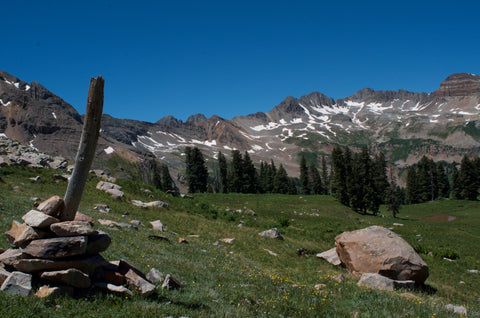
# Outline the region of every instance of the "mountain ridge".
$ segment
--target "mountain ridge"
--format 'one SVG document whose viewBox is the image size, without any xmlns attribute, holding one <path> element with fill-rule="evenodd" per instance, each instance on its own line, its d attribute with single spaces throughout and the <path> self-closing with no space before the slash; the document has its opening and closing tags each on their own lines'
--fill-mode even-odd
<svg viewBox="0 0 480 318">
<path fill-rule="evenodd" d="M 288 96 L 276 106 L 266 113 L 261 112 L 225 119 L 215 115 L 207 118 L 202 113 L 191 115 L 185 122 L 170 115 L 164 117 L 153 123 L 127 119 L 118 119 L 104 113 L 102 120 L 102 128 L 97 155 L 107 157 L 113 153 L 103 151 L 109 146 L 118 154 L 133 160 L 150 153 L 170 166 L 177 172 L 180 181 L 184 165 L 183 150 L 185 146 L 198 146 L 209 160 L 217 156 L 220 151 L 227 154 L 234 149 L 248 152 L 254 162 L 264 161 L 282 163 L 290 174 L 297 175 L 299 154 L 309 153 L 318 158 L 322 154 L 328 154 L 335 145 L 350 145 L 354 150 L 365 144 L 376 151 L 384 151 L 389 161 L 399 167 L 412 163 L 424 154 L 438 160 L 459 161 L 460 152 L 480 154 L 480 76 L 466 73 L 457 73 L 449 76 L 441 82 L 438 89 L 431 93 L 417 93 L 404 90 L 390 91 L 378 91 L 368 88 L 364 88 L 349 96 L 335 100 L 319 92 L 313 92 L 297 98 Z M 0 70 L 0 132 L 24 144 L 28 144 L 50 154 L 73 158 L 79 140 L 83 119 L 73 107 L 35 81 L 30 84 Z"/>
</svg>

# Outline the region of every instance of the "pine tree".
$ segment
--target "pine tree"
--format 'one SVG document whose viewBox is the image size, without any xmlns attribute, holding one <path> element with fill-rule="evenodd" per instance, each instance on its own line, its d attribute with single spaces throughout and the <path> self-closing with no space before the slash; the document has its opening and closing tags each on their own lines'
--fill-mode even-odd
<svg viewBox="0 0 480 318">
<path fill-rule="evenodd" d="M 227 162 L 225 157 L 220 151 L 218 155 L 219 175 L 219 179 L 220 187 L 219 191 L 222 193 L 228 193 L 228 173 Z"/>
<path fill-rule="evenodd" d="M 438 186 L 438 196 L 442 198 L 448 198 L 450 193 L 450 186 L 447 174 L 446 175 L 445 169 L 443 163 L 439 162 L 436 165 L 437 174 Z"/>
<path fill-rule="evenodd" d="M 462 190 L 462 185 L 461 187 L 459 176 L 459 172 L 456 166 L 457 165 L 454 161 L 452 164 L 452 172 L 451 191 L 451 197 L 458 200 L 463 199 L 461 194 Z"/>
<path fill-rule="evenodd" d="M 385 156 L 383 152 L 379 152 L 375 157 L 374 163 L 373 180 L 377 195 L 377 199 L 381 204 L 385 203 L 385 194 L 389 191 L 388 188 L 392 185 L 388 181 L 387 175 L 386 162 Z"/>
<path fill-rule="evenodd" d="M 241 154 L 238 150 L 233 150 L 232 153 L 232 160 L 230 168 L 229 177 L 229 190 L 232 192 L 237 193 L 241 193 L 243 188 L 243 162 Z"/>
<path fill-rule="evenodd" d="M 396 179 L 391 169 L 390 170 L 390 178 L 389 187 L 387 188 L 386 195 L 386 203 L 389 211 L 393 212 L 392 213 L 393 218 L 397 218 L 396 217 L 400 210 L 401 201 L 400 194 L 401 190 L 400 189 L 396 183 Z"/>
<path fill-rule="evenodd" d="M 324 191 L 322 187 L 322 182 L 319 171 L 318 170 L 313 162 L 309 165 L 308 171 L 309 181 L 309 182 L 311 186 L 311 193 L 314 194 L 322 194 L 325 192 Z"/>
<path fill-rule="evenodd" d="M 349 200 L 347 191 L 345 170 L 345 166 L 344 162 L 343 151 L 338 146 L 333 149 L 332 154 L 332 169 L 330 183 L 330 191 L 333 197 L 341 203 L 345 205 L 349 205 Z"/>
<path fill-rule="evenodd" d="M 321 165 L 321 176 L 323 193 L 321 193 L 326 195 L 329 194 L 330 185 L 328 172 L 327 167 L 327 165 L 324 154 L 323 156 L 322 154 Z"/>
<path fill-rule="evenodd" d="M 243 159 L 242 178 L 242 184 L 243 182 L 242 191 L 244 193 L 256 193 L 257 191 L 257 181 L 256 170 L 252 161 L 248 153 L 248 152 L 245 151 Z"/>
<path fill-rule="evenodd" d="M 208 172 L 203 155 L 198 147 L 190 148 L 192 147 L 186 147 L 185 151 L 186 153 L 186 175 L 188 187 L 190 193 L 205 192 L 207 188 Z"/>
<path fill-rule="evenodd" d="M 307 195 L 311 193 L 311 189 L 307 166 L 305 157 L 303 156 L 301 157 L 300 166 L 300 179 L 301 189 L 301 193 Z"/>
<path fill-rule="evenodd" d="M 417 174 L 416 170 L 414 166 L 410 166 L 407 171 L 406 184 L 406 197 L 405 199 L 407 204 L 414 204 L 419 203 L 418 190 Z"/>
<path fill-rule="evenodd" d="M 459 174 L 459 182 L 461 185 L 461 190 L 460 194 L 462 198 L 469 200 L 477 200 L 478 194 L 479 194 L 478 187 L 479 189 L 477 170 L 475 166 L 473 161 L 472 161 L 465 155 L 462 159 Z"/>
<path fill-rule="evenodd" d="M 365 195 L 364 179 L 361 173 L 360 168 L 360 159 L 359 154 L 355 153 L 353 156 L 352 166 L 352 170 L 351 175 L 349 179 L 349 185 L 348 187 L 349 191 L 348 195 L 350 200 L 350 206 L 354 211 L 359 212 L 365 212 L 365 204 L 364 199 Z"/>
<path fill-rule="evenodd" d="M 273 193 L 288 194 L 291 189 L 291 182 L 288 177 L 287 173 L 282 164 L 280 164 L 280 165 L 277 172 L 276 173 L 274 181 Z"/>
</svg>

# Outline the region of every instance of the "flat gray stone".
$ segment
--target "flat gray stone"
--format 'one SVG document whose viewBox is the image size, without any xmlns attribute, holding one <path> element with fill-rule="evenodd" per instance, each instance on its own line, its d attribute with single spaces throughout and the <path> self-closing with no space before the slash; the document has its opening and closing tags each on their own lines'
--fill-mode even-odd
<svg viewBox="0 0 480 318">
<path fill-rule="evenodd" d="M 125 275 L 126 281 L 128 285 L 129 286 L 137 291 L 141 294 L 144 295 L 148 295 L 152 293 L 155 289 L 155 285 L 151 283 L 136 273 L 134 270 L 130 269 Z"/>
<path fill-rule="evenodd" d="M 332 248 L 332 249 L 325 251 L 316 255 L 316 257 L 320 258 L 325 260 L 333 265 L 337 266 L 341 265 L 341 262 L 336 251 L 336 248 Z"/>
<path fill-rule="evenodd" d="M 29 295 L 32 290 L 32 275 L 16 271 L 13 271 L 3 283 L 0 290 L 8 293 L 16 295 L 25 296 Z"/>
<path fill-rule="evenodd" d="M 415 281 L 411 280 L 405 281 L 393 280 L 377 273 L 363 273 L 360 279 L 357 284 L 359 286 L 368 287 L 377 289 L 381 290 L 392 291 L 396 289 L 415 289 Z"/>
</svg>

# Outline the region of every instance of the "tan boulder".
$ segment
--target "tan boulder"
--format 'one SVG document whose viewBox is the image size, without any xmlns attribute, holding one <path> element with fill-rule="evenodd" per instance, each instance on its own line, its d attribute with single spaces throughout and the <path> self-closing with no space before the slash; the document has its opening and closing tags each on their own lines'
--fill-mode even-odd
<svg viewBox="0 0 480 318">
<path fill-rule="evenodd" d="M 17 248 L 11 248 L 7 250 L 0 254 L 0 263 L 4 263 L 3 264 L 8 266 L 12 266 L 15 261 L 26 258 L 26 256 L 21 249 Z"/>
<path fill-rule="evenodd" d="M 139 292 L 140 294 L 144 295 L 148 295 L 152 293 L 155 289 L 155 285 L 151 283 L 143 277 L 139 275 L 132 269 L 130 269 L 125 275 L 127 285 Z"/>
<path fill-rule="evenodd" d="M 364 229 L 348 232 L 344 232 L 336 237 L 336 250 L 340 260 L 351 273 L 358 275 L 362 273 L 377 273 L 394 280 L 412 280 L 421 285 L 427 278 L 429 274 L 427 265 L 407 242 L 393 232 L 380 226 L 372 226 Z"/>
</svg>

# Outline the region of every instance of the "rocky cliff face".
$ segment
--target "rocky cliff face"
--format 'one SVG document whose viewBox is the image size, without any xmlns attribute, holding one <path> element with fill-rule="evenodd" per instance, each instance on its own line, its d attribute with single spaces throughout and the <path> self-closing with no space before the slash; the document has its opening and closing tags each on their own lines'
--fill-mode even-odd
<svg viewBox="0 0 480 318">
<path fill-rule="evenodd" d="M 439 160 L 459 161 L 464 153 L 480 154 L 480 76 L 462 73 L 452 75 L 440 84 L 440 88 L 432 93 L 416 93 L 403 90 L 393 91 L 375 91 L 367 87 L 346 98 L 335 100 L 317 92 L 297 98 L 289 96 L 277 106 L 267 113 L 260 112 L 227 120 L 216 116 L 208 118 L 200 114 L 193 115 L 185 122 L 168 115 L 154 123 L 114 118 L 105 114 L 102 120 L 102 131 L 98 154 L 104 156 L 111 154 L 112 150 L 133 160 L 144 157 L 146 153 L 151 153 L 171 167 L 172 176 L 180 178 L 184 167 L 183 149 L 187 146 L 198 146 L 208 158 L 215 158 L 220 151 L 228 156 L 232 149 L 248 152 L 254 162 L 273 160 L 277 164 L 282 163 L 291 175 L 298 175 L 298 155 L 301 151 L 316 154 L 329 154 L 334 145 L 350 145 L 354 150 L 365 143 L 374 151 L 382 150 L 387 154 L 387 158 L 399 166 L 415 162 L 424 154 Z M 28 84 L 4 72 L 0 72 L 0 132 L 25 144 L 29 144 L 53 155 L 60 154 L 70 159 L 75 152 L 83 120 L 72 107 L 37 83 Z"/>
</svg>

